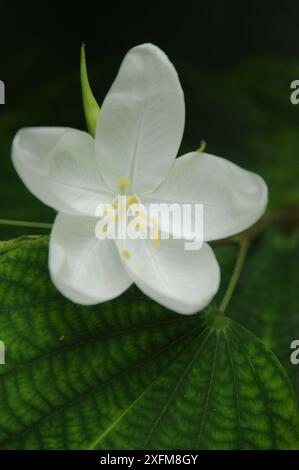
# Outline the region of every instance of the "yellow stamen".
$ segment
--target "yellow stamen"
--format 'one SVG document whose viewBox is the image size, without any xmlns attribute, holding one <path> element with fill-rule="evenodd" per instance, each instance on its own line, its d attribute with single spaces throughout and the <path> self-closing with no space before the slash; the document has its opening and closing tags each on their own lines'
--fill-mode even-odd
<svg viewBox="0 0 299 470">
<path fill-rule="evenodd" d="M 138 200 L 136 196 L 133 196 L 129 198 L 127 202 L 127 209 L 130 205 L 137 204 L 138 204 Z"/>
<path fill-rule="evenodd" d="M 140 222 L 138 221 L 135 222 L 135 227 L 137 231 L 140 231 L 141 230 L 141 226 L 142 226 Z"/>
<path fill-rule="evenodd" d="M 100 233 L 105 234 L 106 234 L 108 229 L 108 225 L 107 224 L 102 227 L 100 227 Z"/>
<path fill-rule="evenodd" d="M 126 188 L 129 184 L 129 178 L 125 177 L 121 177 L 120 179 L 119 177 L 119 191 L 121 195 L 124 194 L 125 194 L 125 190 Z"/>
<path fill-rule="evenodd" d="M 123 252 L 122 253 L 124 258 L 126 259 L 130 259 L 131 255 L 130 254 L 127 250 L 123 250 Z"/>
</svg>

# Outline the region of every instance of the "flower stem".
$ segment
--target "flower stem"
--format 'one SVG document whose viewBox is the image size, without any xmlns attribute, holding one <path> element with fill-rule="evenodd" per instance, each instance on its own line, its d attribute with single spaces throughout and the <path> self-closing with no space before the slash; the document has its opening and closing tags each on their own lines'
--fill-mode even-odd
<svg viewBox="0 0 299 470">
<path fill-rule="evenodd" d="M 246 257 L 250 243 L 248 238 L 240 237 L 238 240 L 239 245 L 239 249 L 234 269 L 232 274 L 226 291 L 220 305 L 219 310 L 219 315 L 224 315 L 226 309 L 229 303 L 231 298 L 239 279 Z"/>
<path fill-rule="evenodd" d="M 33 222 L 27 221 L 14 220 L 4 219 L 0 219 L 0 225 L 13 226 L 31 228 L 37 228 L 49 230 L 52 228 L 52 224 L 48 223 Z"/>
</svg>

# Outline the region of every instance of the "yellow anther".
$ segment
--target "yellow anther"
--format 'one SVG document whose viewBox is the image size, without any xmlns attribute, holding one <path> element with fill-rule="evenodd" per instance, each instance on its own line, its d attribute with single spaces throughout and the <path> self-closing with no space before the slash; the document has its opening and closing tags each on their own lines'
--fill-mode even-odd
<svg viewBox="0 0 299 470">
<path fill-rule="evenodd" d="M 119 190 L 120 194 L 124 194 L 125 192 L 126 187 L 129 185 L 129 178 L 125 177 L 121 177 L 120 179 L 119 177 Z"/>
<path fill-rule="evenodd" d="M 103 226 L 102 225 L 99 229 L 99 232 L 103 234 L 106 234 L 108 229 L 108 225 L 107 224 Z"/>
<path fill-rule="evenodd" d="M 122 253 L 124 258 L 126 259 L 130 259 L 131 255 L 130 254 L 127 250 L 123 250 L 123 252 Z"/>
<path fill-rule="evenodd" d="M 129 185 L 129 178 L 125 177 L 121 177 L 119 180 L 119 184 L 120 186 L 124 186 L 125 187 Z"/>
<path fill-rule="evenodd" d="M 135 221 L 135 227 L 137 231 L 140 231 L 142 226 L 140 222 L 141 221 Z"/>
<path fill-rule="evenodd" d="M 137 204 L 138 204 L 138 200 L 136 196 L 133 196 L 129 198 L 127 202 L 127 209 L 130 205 Z"/>
</svg>

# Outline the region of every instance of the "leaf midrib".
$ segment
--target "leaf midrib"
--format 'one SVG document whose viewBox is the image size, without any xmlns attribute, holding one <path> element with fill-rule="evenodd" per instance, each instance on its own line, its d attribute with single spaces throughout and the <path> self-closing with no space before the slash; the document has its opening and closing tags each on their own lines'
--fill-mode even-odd
<svg viewBox="0 0 299 470">
<path fill-rule="evenodd" d="M 179 379 L 177 383 L 162 410 L 162 411 L 155 422 L 154 425 L 150 431 L 145 441 L 144 440 L 143 448 L 146 447 L 146 446 L 150 439 L 154 431 L 158 425 L 165 413 L 167 409 L 174 397 L 176 393 L 179 389 L 184 379 L 188 373 L 202 350 L 208 339 L 212 333 L 212 331 L 210 330 L 201 345 L 195 353 L 188 364 L 187 365 L 183 373 Z M 202 337 L 205 332 L 205 331 L 194 339 L 198 340 Z"/>
<path fill-rule="evenodd" d="M 109 427 L 89 448 L 89 450 L 93 449 L 116 425 L 133 407 L 145 394 L 155 383 L 173 364 L 174 360 L 172 360 L 161 372 L 146 388 L 121 414 Z M 208 328 L 206 328 L 200 335 L 196 335 L 192 341 L 187 344 L 186 348 L 185 348 L 177 354 L 176 359 L 180 355 L 194 343 L 199 337 L 203 336 Z M 211 331 L 207 333 L 208 338 Z M 193 363 L 194 356 L 190 362 Z M 194 355 L 197 356 L 197 353 Z"/>
</svg>

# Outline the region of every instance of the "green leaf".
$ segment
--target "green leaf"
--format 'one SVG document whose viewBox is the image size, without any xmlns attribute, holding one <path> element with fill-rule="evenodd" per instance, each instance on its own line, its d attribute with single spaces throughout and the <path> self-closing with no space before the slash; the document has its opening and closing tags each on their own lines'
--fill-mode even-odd
<svg viewBox="0 0 299 470">
<path fill-rule="evenodd" d="M 204 314 L 189 316 L 178 315 L 163 308 L 141 295 L 135 287 L 116 300 L 94 307 L 81 307 L 65 300 L 50 283 L 47 270 L 47 240 L 41 239 L 9 251 L 0 257 L 0 339 L 6 344 L 6 365 L 0 367 L 0 448 L 5 449 L 81 449 L 126 449 L 130 448 L 171 449 L 185 448 L 204 449 L 281 449 L 298 447 L 298 416 L 293 392 L 284 370 L 274 355 L 253 335 L 233 321 L 216 315 L 212 309 Z"/>
<path fill-rule="evenodd" d="M 237 290 L 231 301 L 230 308 L 230 313 L 233 317 L 258 335 L 277 354 L 283 365 L 287 370 L 293 382 L 299 404 L 299 365 L 292 365 L 290 359 L 291 352 L 290 345 L 292 341 L 299 338 L 299 234 L 282 233 L 277 230 L 272 229 L 259 240 L 251 250 Z"/>
<path fill-rule="evenodd" d="M 92 92 L 89 81 L 88 76 L 86 64 L 85 47 L 82 43 L 81 52 L 81 65 L 80 69 L 81 81 L 82 95 L 84 111 L 88 130 L 91 135 L 95 137 L 97 123 L 99 116 L 100 112 L 100 108 Z"/>
</svg>

